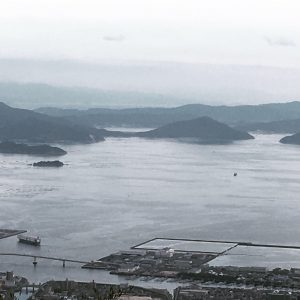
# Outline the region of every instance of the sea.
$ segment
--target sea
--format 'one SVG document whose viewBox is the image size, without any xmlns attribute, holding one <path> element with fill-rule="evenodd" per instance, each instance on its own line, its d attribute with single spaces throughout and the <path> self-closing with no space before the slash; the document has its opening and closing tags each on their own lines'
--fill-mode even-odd
<svg viewBox="0 0 300 300">
<path fill-rule="evenodd" d="M 105 142 L 83 145 L 59 145 L 69 153 L 60 158 L 66 165 L 61 168 L 33 168 L 32 163 L 41 160 L 49 160 L 49 157 L 36 157 L 24 155 L 0 155 L 0 228 L 23 229 L 42 238 L 42 246 L 36 247 L 18 243 L 16 236 L 0 240 L 0 253 L 21 253 L 91 261 L 121 250 L 127 250 L 132 246 L 156 237 L 238 241 L 243 241 L 270 244 L 300 245 L 300 146 L 279 144 L 282 135 L 271 135 L 255 134 L 255 140 L 240 141 L 225 145 L 202 145 L 173 140 L 132 138 L 107 138 Z M 124 282 L 134 283 L 141 280 L 114 276 L 105 271 L 95 270 L 82 270 L 78 264 L 67 263 L 64 269 L 61 262 L 38 259 L 38 263 L 35 268 L 30 257 L 0 256 L 0 271 L 12 271 L 36 283 L 52 279 L 60 279 L 119 283 Z M 266 256 L 270 265 L 280 263 L 282 267 L 300 266 L 300 252 L 292 255 L 288 251 L 272 256 L 269 251 L 254 253 L 242 249 L 242 253 L 234 253 L 230 262 L 226 257 L 226 264 L 236 264 L 250 265 L 264 262 Z M 155 280 L 150 281 L 144 280 L 143 285 L 155 286 Z"/>
</svg>

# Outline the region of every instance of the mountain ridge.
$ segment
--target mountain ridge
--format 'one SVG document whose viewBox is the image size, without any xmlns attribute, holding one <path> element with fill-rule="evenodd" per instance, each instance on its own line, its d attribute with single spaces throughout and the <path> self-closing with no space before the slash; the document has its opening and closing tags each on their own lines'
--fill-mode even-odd
<svg viewBox="0 0 300 300">
<path fill-rule="evenodd" d="M 294 100 L 293 102 L 252 105 L 227 106 L 223 105 L 219 106 L 214 106 L 202 104 L 190 104 L 182 106 L 167 108 L 154 107 L 118 109 L 96 108 L 85 110 L 67 110 L 56 108 L 40 108 L 35 111 L 53 116 L 57 116 L 65 118 L 72 122 L 88 126 L 94 126 L 105 127 L 109 126 L 124 127 L 159 127 L 173 122 L 187 120 L 199 117 L 206 116 L 223 123 L 235 126 L 245 123 L 266 122 L 278 121 L 299 118 L 300 112 L 300 102 Z"/>
</svg>

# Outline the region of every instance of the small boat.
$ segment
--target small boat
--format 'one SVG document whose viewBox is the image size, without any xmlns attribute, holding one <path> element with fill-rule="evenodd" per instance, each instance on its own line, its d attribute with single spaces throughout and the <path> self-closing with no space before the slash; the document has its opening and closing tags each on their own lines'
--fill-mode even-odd
<svg viewBox="0 0 300 300">
<path fill-rule="evenodd" d="M 39 236 L 30 236 L 21 234 L 17 236 L 18 239 L 20 243 L 31 244 L 29 245 L 39 246 L 41 242 L 41 240 Z"/>
</svg>

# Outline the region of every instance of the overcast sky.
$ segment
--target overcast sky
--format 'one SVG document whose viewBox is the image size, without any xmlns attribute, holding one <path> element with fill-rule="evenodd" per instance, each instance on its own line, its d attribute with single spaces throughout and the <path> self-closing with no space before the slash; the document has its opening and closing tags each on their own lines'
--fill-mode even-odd
<svg viewBox="0 0 300 300">
<path fill-rule="evenodd" d="M 300 0 L 294 0 L 0 0 L 0 58 L 76 59 L 91 61 L 165 61 L 230 64 L 262 65 L 300 68 Z"/>
</svg>

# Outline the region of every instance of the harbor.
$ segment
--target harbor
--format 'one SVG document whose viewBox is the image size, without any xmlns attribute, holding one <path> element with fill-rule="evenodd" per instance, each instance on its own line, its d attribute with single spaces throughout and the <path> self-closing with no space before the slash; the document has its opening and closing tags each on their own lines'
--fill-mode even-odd
<svg viewBox="0 0 300 300">
<path fill-rule="evenodd" d="M 229 265 L 218 263 L 219 259 L 238 256 L 234 253 L 239 247 L 251 249 L 258 252 L 262 249 L 281 251 L 296 251 L 300 253 L 298 248 L 292 249 L 290 245 L 279 247 L 244 246 L 232 241 L 197 240 L 166 238 L 155 238 L 131 247 L 127 250 L 122 250 L 95 261 L 56 256 L 34 254 L 29 252 L 39 252 L 41 249 L 29 244 L 21 247 L 28 251 L 21 253 L 0 252 L 0 257 L 14 257 L 15 264 L 13 269 L 21 276 L 28 278 L 27 288 L 38 287 L 50 280 L 54 273 L 56 280 L 63 280 L 89 282 L 99 282 L 103 284 L 128 285 L 140 286 L 146 288 L 167 289 L 171 294 L 175 293 L 173 299 L 192 299 L 196 295 L 229 295 L 233 289 L 236 294 L 244 293 L 250 296 L 256 294 L 264 299 L 276 289 L 280 289 L 284 295 L 289 292 L 298 293 L 300 289 L 300 268 L 294 267 L 285 270 L 279 267 L 272 269 L 262 265 Z M 35 261 L 34 268 L 29 266 Z M 26 266 L 26 272 L 22 271 L 24 266 Z M 6 263 L 0 265 L 5 268 Z M 13 241 L 10 237 L 8 240 Z"/>
<path fill-rule="evenodd" d="M 200 239 L 186 239 L 159 237 L 150 239 L 146 241 L 139 243 L 127 249 L 120 250 L 112 253 L 99 259 L 91 258 L 69 257 L 66 255 L 54 255 L 50 253 L 46 254 L 43 250 L 47 245 L 37 247 L 33 236 L 23 235 L 27 239 L 32 239 L 32 242 L 26 243 L 20 249 L 23 251 L 4 251 L 0 252 L 0 257 L 10 257 L 30 259 L 34 266 L 40 265 L 44 265 L 46 261 L 60 262 L 65 269 L 67 263 L 72 266 L 75 264 L 85 269 L 107 270 L 113 274 L 124 275 L 145 276 L 175 278 L 180 272 L 199 272 L 203 266 L 208 265 L 214 267 L 230 266 L 237 267 L 262 267 L 271 270 L 277 268 L 289 269 L 294 268 L 300 268 L 300 247 L 291 245 L 257 244 L 259 243 Z M 4 232 L 13 241 L 11 236 L 17 235 L 20 242 L 20 232 L 26 232 L 26 230 L 16 230 L 0 229 L 0 232 Z M 37 238 L 41 241 L 40 237 Z"/>
<path fill-rule="evenodd" d="M 239 268 L 247 267 L 252 268 L 262 268 L 270 270 L 278 268 L 288 269 L 295 268 L 299 268 L 300 250 L 300 246 L 286 245 L 262 244 L 247 242 L 226 241 L 218 240 L 207 240 L 164 238 L 154 238 L 138 244 L 127 250 L 122 250 L 83 266 L 83 268 L 100 269 L 105 269 L 114 274 L 118 274 L 160 277 L 174 277 L 183 272 L 196 273 L 200 272 L 202 268 L 207 266 L 218 267 L 225 267 L 227 266 Z"/>
</svg>

